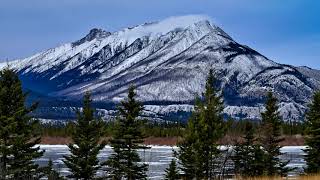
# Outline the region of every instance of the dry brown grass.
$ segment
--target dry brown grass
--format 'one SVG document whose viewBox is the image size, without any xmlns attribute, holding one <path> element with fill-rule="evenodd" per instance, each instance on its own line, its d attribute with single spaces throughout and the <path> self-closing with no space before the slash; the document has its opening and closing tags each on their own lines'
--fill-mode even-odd
<svg viewBox="0 0 320 180">
<path fill-rule="evenodd" d="M 280 143 L 281 146 L 303 146 L 305 141 L 304 142 L 304 137 L 301 135 L 294 135 L 290 136 L 282 136 L 284 139 L 285 140 Z M 220 144 L 227 144 L 232 145 L 236 143 L 234 142 L 238 142 L 242 140 L 240 137 L 242 136 L 240 135 L 230 134 L 226 134 L 222 139 L 217 142 Z"/>
<path fill-rule="evenodd" d="M 298 134 L 299 135 L 286 136 L 282 136 L 284 137 L 284 141 L 280 143 L 280 145 L 285 146 L 303 146 L 305 142 L 304 138 L 303 136 Z"/>
<path fill-rule="evenodd" d="M 54 136 L 44 136 L 42 137 L 41 138 L 41 144 L 48 144 L 52 145 L 61 144 L 63 145 L 68 144 L 71 142 L 72 142 L 70 137 L 61 137 L 57 136 L 53 137 Z"/>
<path fill-rule="evenodd" d="M 314 176 L 307 176 L 299 177 L 296 179 L 301 180 L 320 180 L 320 175 L 316 175 Z"/>
<path fill-rule="evenodd" d="M 238 177 L 234 179 L 237 180 L 282 180 L 287 178 L 275 177 L 258 177 L 246 178 Z"/>
<path fill-rule="evenodd" d="M 146 139 L 145 137 L 144 144 L 149 145 L 164 145 L 173 146 L 177 145 L 177 143 L 179 139 L 179 137 L 147 137 Z"/>
<path fill-rule="evenodd" d="M 236 180 L 320 180 L 320 175 L 315 175 L 313 176 L 305 176 L 289 177 L 264 177 L 248 178 L 244 178 L 238 177 L 234 179 Z"/>
</svg>

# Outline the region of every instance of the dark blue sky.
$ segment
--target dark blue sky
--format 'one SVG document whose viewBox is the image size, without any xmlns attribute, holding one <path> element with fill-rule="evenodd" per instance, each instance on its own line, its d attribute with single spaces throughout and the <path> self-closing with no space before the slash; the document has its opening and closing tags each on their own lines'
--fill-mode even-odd
<svg viewBox="0 0 320 180">
<path fill-rule="evenodd" d="M 2 0 L 0 4 L 0 60 L 11 59 L 29 56 L 35 53 L 61 44 L 79 39 L 91 29 L 95 27 L 101 28 L 111 31 L 119 30 L 125 27 L 166 18 L 172 16 L 199 14 L 210 16 L 214 22 L 240 43 L 245 44 L 255 49 L 264 55 L 277 62 L 296 65 L 306 65 L 310 67 L 320 69 L 320 1 L 314 0 L 112 0 Z"/>
</svg>

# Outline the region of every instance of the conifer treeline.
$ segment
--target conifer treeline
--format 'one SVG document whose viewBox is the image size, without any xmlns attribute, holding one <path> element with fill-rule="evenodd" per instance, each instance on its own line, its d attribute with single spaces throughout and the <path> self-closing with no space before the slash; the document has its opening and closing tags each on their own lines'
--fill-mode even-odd
<svg viewBox="0 0 320 180">
<path fill-rule="evenodd" d="M 141 120 L 146 122 L 141 127 L 146 137 L 182 137 L 185 131 L 186 123 L 168 121 L 166 122 L 157 122 L 145 120 Z M 41 132 L 41 136 L 54 137 L 70 137 L 72 134 L 72 130 L 74 126 L 74 122 L 70 121 L 65 124 L 40 124 Z M 246 122 L 250 121 L 254 129 L 258 128 L 260 123 L 259 121 L 241 119 L 237 120 L 231 119 L 226 120 L 226 136 L 235 137 L 239 137 L 245 133 Z M 294 121 L 290 122 L 281 122 L 281 132 L 282 136 L 305 135 L 306 131 L 306 122 L 304 121 L 301 122 Z M 111 137 L 113 133 L 115 126 L 115 122 L 104 122 L 104 136 Z"/>
<path fill-rule="evenodd" d="M 261 114 L 262 118 L 261 123 L 255 124 L 248 121 L 240 121 L 236 124 L 239 128 L 243 137 L 237 139 L 234 147 L 225 149 L 221 148 L 219 141 L 227 132 L 233 129 L 234 121 L 223 121 L 223 101 L 217 88 L 213 71 L 210 71 L 206 82 L 205 91 L 201 96 L 196 98 L 195 109 L 185 128 L 181 128 L 179 123 L 175 136 L 183 136 L 178 145 L 178 150 L 174 152 L 175 156 L 164 173 L 166 179 L 214 179 L 223 177 L 226 170 L 230 171 L 230 167 L 226 168 L 226 164 L 232 164 L 234 174 L 244 177 L 269 176 L 286 176 L 291 169 L 287 168 L 288 162 L 281 161 L 280 142 L 282 142 L 281 133 L 283 126 L 292 128 L 285 133 L 291 134 L 295 132 L 306 133 L 307 137 L 306 162 L 307 162 L 306 173 L 319 173 L 320 169 L 319 151 L 320 145 L 320 92 L 315 94 L 306 117 L 306 123 L 302 128 L 297 124 L 284 124 L 278 112 L 277 100 L 271 92 L 267 93 L 266 110 Z M 71 174 L 68 178 L 89 180 L 98 178 L 103 179 L 147 179 L 148 166 L 142 163 L 136 150 L 147 148 L 142 143 L 145 135 L 156 130 L 163 131 L 161 127 L 146 125 L 146 121 L 138 118 L 144 106 L 136 100 L 136 94 L 133 86 L 131 86 L 126 99 L 120 103 L 116 120 L 110 129 L 106 128 L 105 123 L 100 119 L 94 116 L 94 110 L 91 106 L 91 100 L 89 92 L 84 97 L 82 111 L 77 113 L 78 117 L 76 122 L 67 126 L 64 133 L 71 135 L 73 143 L 68 146 L 71 154 L 64 157 L 64 163 L 70 170 Z M 37 104 L 27 107 L 25 105 L 26 94 L 22 91 L 21 83 L 16 73 L 7 68 L 0 72 L 0 179 L 39 179 L 44 177 L 48 179 L 64 179 L 53 168 L 52 160 L 47 167 L 40 167 L 33 161 L 44 154 L 36 145 L 40 143 L 39 128 L 39 123 L 28 115 L 36 108 Z M 108 142 L 100 140 L 107 134 L 111 135 L 110 144 L 113 150 L 112 155 L 104 162 L 98 161 L 98 155 Z M 101 171 L 105 174 L 97 176 L 97 171 Z"/>
<path fill-rule="evenodd" d="M 144 120 L 140 120 L 146 122 L 142 124 L 141 123 L 141 128 L 146 137 L 180 137 L 182 136 L 184 132 L 185 124 L 176 122 L 155 122 Z M 72 121 L 65 124 L 41 124 L 41 132 L 42 136 L 57 137 L 68 137 L 72 136 L 72 131 L 76 123 Z M 116 123 L 111 121 L 112 122 L 102 122 L 103 124 L 104 132 L 104 136 L 109 137 L 113 135 Z M 237 121 L 234 121 L 235 126 L 238 126 Z"/>
</svg>

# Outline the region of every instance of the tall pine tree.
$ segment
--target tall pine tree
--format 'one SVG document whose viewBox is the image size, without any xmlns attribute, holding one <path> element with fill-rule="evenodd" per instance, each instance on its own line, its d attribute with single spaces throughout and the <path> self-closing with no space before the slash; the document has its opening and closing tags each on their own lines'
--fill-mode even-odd
<svg viewBox="0 0 320 180">
<path fill-rule="evenodd" d="M 306 115 L 307 130 L 306 145 L 308 146 L 306 150 L 305 149 L 306 154 L 305 159 L 307 166 L 305 169 L 306 174 L 307 173 L 312 174 L 320 173 L 320 121 L 320 92 L 316 92 L 313 98 L 312 102 L 309 106 L 309 110 Z"/>
<path fill-rule="evenodd" d="M 179 178 L 179 174 L 176 161 L 175 159 L 172 159 L 170 163 L 168 168 L 164 171 L 166 172 L 165 176 L 165 180 L 178 180 Z"/>
<path fill-rule="evenodd" d="M 260 146 L 260 144 L 257 144 L 256 139 L 254 136 L 254 130 L 253 126 L 251 122 L 247 121 L 245 127 L 245 134 L 243 138 L 243 142 L 237 143 L 234 149 L 233 162 L 234 160 L 235 169 L 235 173 L 243 177 L 255 177 L 262 176 L 264 171 L 264 153 Z"/>
<path fill-rule="evenodd" d="M 40 142 L 40 135 L 38 130 L 39 122 L 33 119 L 28 115 L 37 108 L 37 103 L 28 108 L 25 104 L 27 94 L 23 93 L 22 86 L 17 74 L 13 70 L 6 68 L 0 71 L 0 161 L 0 169 L 1 179 L 31 179 L 37 177 L 39 172 L 39 168 L 33 161 L 33 160 L 42 156 L 44 152 L 34 145 L 41 143 Z"/>
<path fill-rule="evenodd" d="M 177 144 L 179 148 L 176 156 L 179 160 L 180 166 L 181 171 L 183 172 L 182 176 L 186 179 L 193 179 L 203 175 L 202 171 L 203 167 L 199 165 L 198 160 L 197 158 L 199 154 L 201 154 L 200 150 L 196 147 L 199 142 L 199 137 L 197 132 L 198 126 L 195 114 L 195 112 L 194 112 L 189 120 L 183 136 L 183 140 Z"/>
<path fill-rule="evenodd" d="M 147 147 L 141 145 L 144 137 L 142 131 L 143 121 L 138 120 L 138 117 L 143 109 L 143 105 L 135 99 L 136 95 L 134 86 L 130 86 L 127 99 L 121 102 L 121 106 L 119 108 L 119 117 L 118 115 L 112 140 L 110 141 L 112 148 L 114 152 L 110 157 L 105 163 L 107 167 L 107 172 L 112 179 L 119 180 L 124 178 L 129 180 L 140 179 L 146 179 L 147 175 L 146 174 L 147 168 L 147 164 L 140 164 L 141 160 L 137 151 L 139 149 L 143 149 Z"/>
<path fill-rule="evenodd" d="M 266 106 L 266 111 L 261 114 L 262 118 L 261 131 L 262 131 L 261 144 L 265 152 L 264 159 L 265 171 L 265 175 L 271 176 L 280 175 L 285 177 L 290 169 L 285 167 L 289 162 L 281 162 L 279 155 L 284 154 L 280 152 L 281 146 L 278 144 L 284 140 L 281 136 L 281 119 L 278 111 L 277 100 L 270 91 L 267 95 Z"/>
<path fill-rule="evenodd" d="M 217 167 L 217 159 L 221 152 L 217 147 L 217 141 L 224 136 L 226 128 L 225 124 L 223 120 L 223 103 L 215 86 L 216 84 L 212 69 L 210 71 L 206 81 L 205 92 L 203 93 L 202 98 L 198 98 L 196 101 L 195 108 L 193 114 L 189 120 L 184 139 L 179 145 L 178 158 L 185 176 L 188 178 L 207 179 L 213 179 L 215 176 L 215 170 Z"/>
<path fill-rule="evenodd" d="M 101 168 L 99 161 L 97 157 L 98 153 L 105 147 L 106 143 L 105 141 L 98 143 L 103 134 L 103 124 L 101 120 L 94 118 L 94 111 L 91 107 L 91 103 L 90 94 L 86 93 L 84 97 L 82 113 L 78 111 L 78 118 L 73 131 L 72 135 L 72 139 L 74 143 L 68 145 L 71 155 L 63 157 L 65 158 L 63 161 L 70 170 L 72 174 L 67 177 L 71 178 L 87 180 L 94 179 L 97 171 Z"/>
</svg>

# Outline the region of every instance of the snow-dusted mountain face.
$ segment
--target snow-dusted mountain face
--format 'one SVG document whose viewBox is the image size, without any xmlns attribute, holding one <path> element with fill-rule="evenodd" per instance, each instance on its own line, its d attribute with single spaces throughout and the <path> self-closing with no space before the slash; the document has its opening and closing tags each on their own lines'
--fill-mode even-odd
<svg viewBox="0 0 320 180">
<path fill-rule="evenodd" d="M 137 88 L 139 99 L 146 104 L 146 114 L 162 115 L 180 112 L 191 112 L 194 97 L 204 90 L 205 80 L 210 68 L 214 70 L 218 79 L 218 85 L 222 90 L 225 106 L 225 114 L 233 117 L 255 119 L 260 118 L 260 112 L 264 110 L 263 105 L 267 91 L 273 91 L 279 100 L 280 112 L 285 120 L 298 120 L 302 119 L 307 106 L 315 90 L 320 89 L 320 75 L 319 71 L 303 67 L 296 67 L 279 64 L 270 60 L 249 47 L 239 44 L 221 29 L 199 15 L 170 18 L 156 23 L 148 23 L 113 33 L 98 29 L 93 29 L 83 38 L 75 42 L 65 44 L 34 55 L 28 58 L 17 60 L 10 63 L 11 67 L 17 69 L 25 87 L 34 92 L 53 98 L 62 98 L 72 101 L 79 101 L 85 91 L 90 91 L 95 102 L 117 102 L 123 98 L 129 85 L 134 84 Z"/>
</svg>

